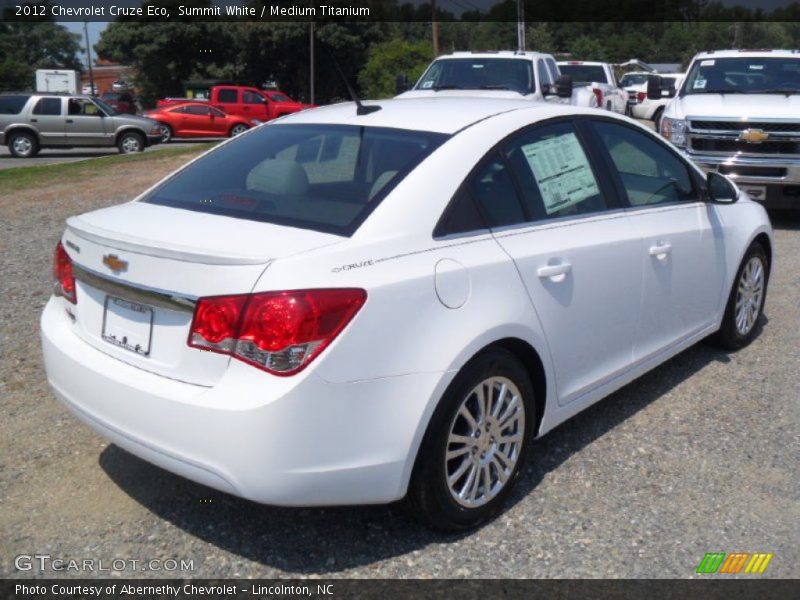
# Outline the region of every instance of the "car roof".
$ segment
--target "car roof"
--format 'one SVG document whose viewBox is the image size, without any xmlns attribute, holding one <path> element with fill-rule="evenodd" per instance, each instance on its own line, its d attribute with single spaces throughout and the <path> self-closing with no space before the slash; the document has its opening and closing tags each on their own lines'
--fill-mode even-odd
<svg viewBox="0 0 800 600">
<path fill-rule="evenodd" d="M 579 65 L 598 66 L 602 66 L 606 64 L 606 63 L 595 61 L 568 60 L 570 61 L 559 61 L 557 64 L 560 66 Z"/>
<path fill-rule="evenodd" d="M 800 59 L 800 51 L 796 50 L 778 49 L 730 49 L 726 50 L 714 50 L 702 52 L 695 55 L 695 59 L 730 58 L 734 57 L 751 58 L 757 57 L 759 58 L 774 57 L 778 58 L 785 57 L 796 58 Z"/>
<path fill-rule="evenodd" d="M 421 98 L 400 98 L 372 101 L 364 101 L 364 105 L 380 105 L 381 110 L 362 116 L 356 115 L 356 106 L 353 102 L 342 103 L 306 110 L 277 119 L 271 123 L 299 123 L 355 125 L 404 129 L 453 134 L 478 122 L 489 119 L 497 115 L 517 110 L 531 110 L 531 122 L 555 116 L 581 113 L 585 112 L 573 106 L 536 102 L 528 100 L 510 100 L 481 97 L 459 98 L 447 97 L 435 98 L 425 97 Z"/>
<path fill-rule="evenodd" d="M 528 60 L 538 58 L 552 58 L 552 55 L 544 53 L 528 51 L 497 50 L 499 51 L 457 51 L 449 54 L 438 56 L 435 60 L 459 59 L 468 58 L 506 58 Z"/>
</svg>

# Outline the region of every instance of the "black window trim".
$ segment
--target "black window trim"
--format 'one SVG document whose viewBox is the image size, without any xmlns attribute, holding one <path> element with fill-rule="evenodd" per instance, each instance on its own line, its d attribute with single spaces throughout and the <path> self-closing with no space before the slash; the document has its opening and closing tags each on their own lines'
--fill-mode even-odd
<svg viewBox="0 0 800 600">
<path fill-rule="evenodd" d="M 631 124 L 613 117 L 588 115 L 575 116 L 576 122 L 581 122 L 581 128 L 585 129 L 587 137 L 594 140 L 595 145 L 604 165 L 604 171 L 609 173 L 609 178 L 616 189 L 623 208 L 630 212 L 638 212 L 644 210 L 653 210 L 661 208 L 686 206 L 696 203 L 705 203 L 706 192 L 705 183 L 689 160 L 684 157 L 659 136 L 646 132 Z M 695 197 L 693 199 L 679 200 L 639 206 L 631 204 L 626 189 L 611 155 L 600 138 L 599 134 L 592 124 L 598 122 L 607 122 L 621 126 L 646 136 L 662 147 L 680 162 L 688 171 L 693 188 L 692 192 Z"/>
<path fill-rule="evenodd" d="M 487 231 L 491 233 L 505 232 L 511 230 L 585 219 L 620 212 L 629 207 L 626 196 L 620 198 L 619 187 L 607 176 L 608 166 L 595 155 L 595 151 L 589 144 L 579 125 L 579 121 L 594 117 L 581 115 L 564 115 L 541 120 L 518 129 L 505 136 L 488 150 L 470 171 L 458 187 L 443 211 L 432 232 L 432 238 L 436 241 L 480 234 Z M 571 124 L 588 160 L 607 205 L 607 210 L 577 215 L 570 215 L 549 219 L 531 220 L 531 216 L 521 194 L 521 187 L 517 177 L 511 168 L 503 148 L 513 138 L 523 135 L 534 129 L 564 122 Z M 492 228 L 484 211 L 469 190 L 469 181 L 494 158 L 497 153 L 501 156 L 512 180 L 518 201 L 526 218 L 523 222 Z M 452 232 L 442 231 L 449 216 L 455 208 L 457 198 L 462 191 L 466 192 L 471 198 L 483 220 L 486 228 L 463 232 Z"/>
</svg>

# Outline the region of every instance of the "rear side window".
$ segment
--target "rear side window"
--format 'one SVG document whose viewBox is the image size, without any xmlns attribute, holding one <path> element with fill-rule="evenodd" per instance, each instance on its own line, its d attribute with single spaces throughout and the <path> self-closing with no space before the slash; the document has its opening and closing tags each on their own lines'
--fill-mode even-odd
<svg viewBox="0 0 800 600">
<path fill-rule="evenodd" d="M 218 91 L 218 102 L 223 103 L 237 103 L 238 98 L 238 94 L 237 90 L 233 89 L 223 89 Z"/>
<path fill-rule="evenodd" d="M 41 98 L 36 104 L 32 113 L 36 115 L 53 116 L 61 115 L 61 105 L 62 103 L 60 98 Z"/>
<path fill-rule="evenodd" d="M 143 202 L 257 221 L 268 222 L 350 236 L 388 192 L 449 136 L 443 134 L 386 128 L 340 125 L 318 125 L 280 124 L 259 128 L 201 158 L 146 196 Z"/>
<path fill-rule="evenodd" d="M 538 220 L 595 213 L 605 211 L 608 207 L 587 155 L 571 124 L 564 122 L 534 128 L 514 138 L 504 146 L 504 151 L 522 192 L 525 204 L 533 220 Z"/>
<path fill-rule="evenodd" d="M 19 114 L 27 102 L 30 97 L 29 95 L 5 95 L 0 97 L 0 114 L 8 114 L 12 115 Z"/>
<path fill-rule="evenodd" d="M 185 113 L 198 116 L 207 116 L 210 112 L 209 107 L 200 106 L 196 106 L 192 105 L 193 106 L 186 106 L 184 110 Z"/>
<path fill-rule="evenodd" d="M 468 186 L 470 192 L 485 216 L 490 227 L 499 227 L 521 223 L 525 221 L 525 216 L 511 176 L 504 160 L 499 154 L 495 153 L 496 155 L 474 174 Z"/>
<path fill-rule="evenodd" d="M 637 131 L 630 127 L 608 122 L 593 122 L 593 125 L 607 150 L 619 174 L 631 205 L 638 206 L 685 201 L 698 200 L 688 168 L 685 164 L 666 147 L 646 133 Z"/>
</svg>

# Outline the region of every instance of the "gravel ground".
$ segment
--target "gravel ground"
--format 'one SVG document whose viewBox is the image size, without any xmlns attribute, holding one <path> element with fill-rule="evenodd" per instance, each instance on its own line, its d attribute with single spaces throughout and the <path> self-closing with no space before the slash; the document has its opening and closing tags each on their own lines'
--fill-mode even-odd
<svg viewBox="0 0 800 600">
<path fill-rule="evenodd" d="M 0 320 L 0 577 L 53 576 L 50 570 L 15 571 L 12 557 L 21 554 L 45 554 L 68 559 L 136 560 L 173 558 L 193 560 L 193 570 L 168 575 L 204 577 L 638 577 L 691 577 L 706 552 L 773 552 L 765 577 L 800 577 L 800 510 L 798 414 L 800 388 L 800 217 L 776 220 L 776 260 L 762 335 L 747 349 L 730 355 L 699 344 L 558 428 L 533 446 L 534 456 L 504 515 L 468 536 L 443 536 L 420 527 L 397 506 L 324 509 L 282 509 L 260 506 L 204 488 L 152 466 L 103 441 L 57 403 L 45 383 L 38 337 L 38 318 L 50 291 L 50 256 L 67 216 L 123 200 L 107 193 L 113 178 L 138 191 L 188 157 L 184 156 L 122 166 L 107 177 L 87 182 L 79 195 L 74 187 L 54 186 L 0 197 L 0 279 L 3 299 Z M 126 570 L 123 575 L 164 576 L 164 572 Z"/>
</svg>

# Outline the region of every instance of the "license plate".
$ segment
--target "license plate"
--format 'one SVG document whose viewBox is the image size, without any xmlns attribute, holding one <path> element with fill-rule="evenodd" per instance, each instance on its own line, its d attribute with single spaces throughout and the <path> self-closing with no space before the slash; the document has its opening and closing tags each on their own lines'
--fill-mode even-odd
<svg viewBox="0 0 800 600">
<path fill-rule="evenodd" d="M 744 191 L 754 200 L 763 202 L 766 198 L 766 186 L 740 185 L 741 189 Z"/>
<path fill-rule="evenodd" d="M 107 296 L 105 302 L 102 337 L 105 341 L 142 356 L 149 356 L 151 349 L 153 322 L 154 313 L 153 308 L 113 296 Z"/>
</svg>

